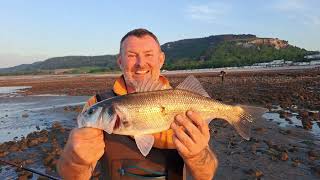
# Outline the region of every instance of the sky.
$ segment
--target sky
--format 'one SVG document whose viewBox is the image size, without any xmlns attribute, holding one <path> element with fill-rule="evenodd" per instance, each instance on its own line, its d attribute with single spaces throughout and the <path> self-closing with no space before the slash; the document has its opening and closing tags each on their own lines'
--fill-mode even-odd
<svg viewBox="0 0 320 180">
<path fill-rule="evenodd" d="M 146 28 L 157 35 L 161 44 L 182 39 L 206 37 L 211 35 L 228 34 L 253 34 L 259 37 L 269 37 L 287 40 L 291 44 L 309 50 L 320 50 L 320 0 L 248 0 L 244 1 L 234 0 L 220 0 L 204 1 L 200 0 L 188 1 L 177 0 L 173 1 L 168 0 L 154 1 L 146 0 L 128 1 L 124 0 L 120 2 L 104 0 L 0 0 L 0 68 L 9 67 L 21 64 L 27 64 L 53 57 L 73 55 L 94 55 L 117 54 L 119 49 L 119 40 L 129 31 L 136 28 Z"/>
</svg>

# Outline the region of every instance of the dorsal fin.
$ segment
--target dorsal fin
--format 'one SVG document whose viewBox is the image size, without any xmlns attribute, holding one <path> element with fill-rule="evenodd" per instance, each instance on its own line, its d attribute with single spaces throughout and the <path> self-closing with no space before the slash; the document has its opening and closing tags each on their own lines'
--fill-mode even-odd
<svg viewBox="0 0 320 180">
<path fill-rule="evenodd" d="M 136 92 L 142 92 L 153 91 L 167 89 L 171 87 L 168 87 L 159 80 L 160 79 L 156 80 L 152 79 L 151 75 L 146 75 L 148 76 L 144 77 L 143 81 L 141 81 L 133 86 L 136 86 L 134 87 Z"/>
<path fill-rule="evenodd" d="M 201 84 L 193 75 L 189 75 L 185 80 L 176 87 L 178 89 L 182 89 L 186 90 L 199 94 L 203 96 L 207 97 L 211 98 L 210 97 L 207 92 L 206 92 Z"/>
</svg>

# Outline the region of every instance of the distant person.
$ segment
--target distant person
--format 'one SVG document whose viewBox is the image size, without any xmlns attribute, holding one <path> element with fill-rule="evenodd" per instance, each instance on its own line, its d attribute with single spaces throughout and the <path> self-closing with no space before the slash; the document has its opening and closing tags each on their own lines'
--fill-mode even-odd
<svg viewBox="0 0 320 180">
<path fill-rule="evenodd" d="M 220 71 L 220 75 L 218 75 L 222 78 L 221 79 L 222 84 L 224 82 L 224 78 L 226 74 L 226 72 L 224 71 Z"/>
<path fill-rule="evenodd" d="M 192 178 L 196 180 L 206 179 L 212 179 L 217 169 L 218 163 L 216 156 L 210 148 L 208 143 L 210 138 L 209 127 L 203 118 L 197 112 L 193 112 L 186 118 L 176 117 L 169 130 L 160 133 L 154 134 L 155 142 L 153 147 L 148 156 L 144 157 L 139 151 L 131 137 L 127 136 L 108 134 L 99 129 L 89 128 L 76 128 L 72 130 L 57 165 L 58 173 L 65 179 L 89 179 L 99 159 L 101 160 L 103 179 L 183 179 L 183 177 Z M 84 107 L 85 109 L 100 101 L 113 96 L 123 95 L 134 92 L 134 85 L 143 80 L 147 75 L 151 75 L 152 79 L 161 83 L 166 86 L 170 87 L 169 81 L 164 76 L 160 75 L 160 71 L 165 59 L 165 55 L 161 50 L 157 37 L 152 33 L 145 29 L 136 29 L 127 33 L 122 39 L 120 45 L 120 52 L 116 61 L 124 74 L 115 80 L 112 91 L 96 95 L 90 98 Z"/>
</svg>

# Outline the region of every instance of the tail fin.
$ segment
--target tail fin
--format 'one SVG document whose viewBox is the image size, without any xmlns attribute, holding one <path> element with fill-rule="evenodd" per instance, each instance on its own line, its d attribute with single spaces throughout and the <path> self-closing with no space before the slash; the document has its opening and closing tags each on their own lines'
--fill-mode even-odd
<svg viewBox="0 0 320 180">
<path fill-rule="evenodd" d="M 251 128 L 250 123 L 252 123 L 254 119 L 253 117 L 261 117 L 264 112 L 266 112 L 266 109 L 258 107 L 250 106 L 246 106 L 243 105 L 239 106 L 235 106 L 234 109 L 236 115 L 237 113 L 236 117 L 230 118 L 232 119 L 231 122 L 229 121 L 234 127 L 236 130 L 244 139 L 249 140 L 250 140 L 251 132 Z"/>
</svg>

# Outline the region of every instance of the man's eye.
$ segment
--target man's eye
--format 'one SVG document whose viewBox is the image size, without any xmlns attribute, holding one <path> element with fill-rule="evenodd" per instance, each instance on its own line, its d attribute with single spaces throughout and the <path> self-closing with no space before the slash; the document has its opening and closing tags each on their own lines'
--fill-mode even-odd
<svg viewBox="0 0 320 180">
<path fill-rule="evenodd" d="M 128 57 L 131 58 L 135 57 L 135 55 L 131 54 L 129 54 Z"/>
<path fill-rule="evenodd" d="M 152 57 L 154 55 L 152 54 L 146 54 L 146 57 Z"/>
</svg>

